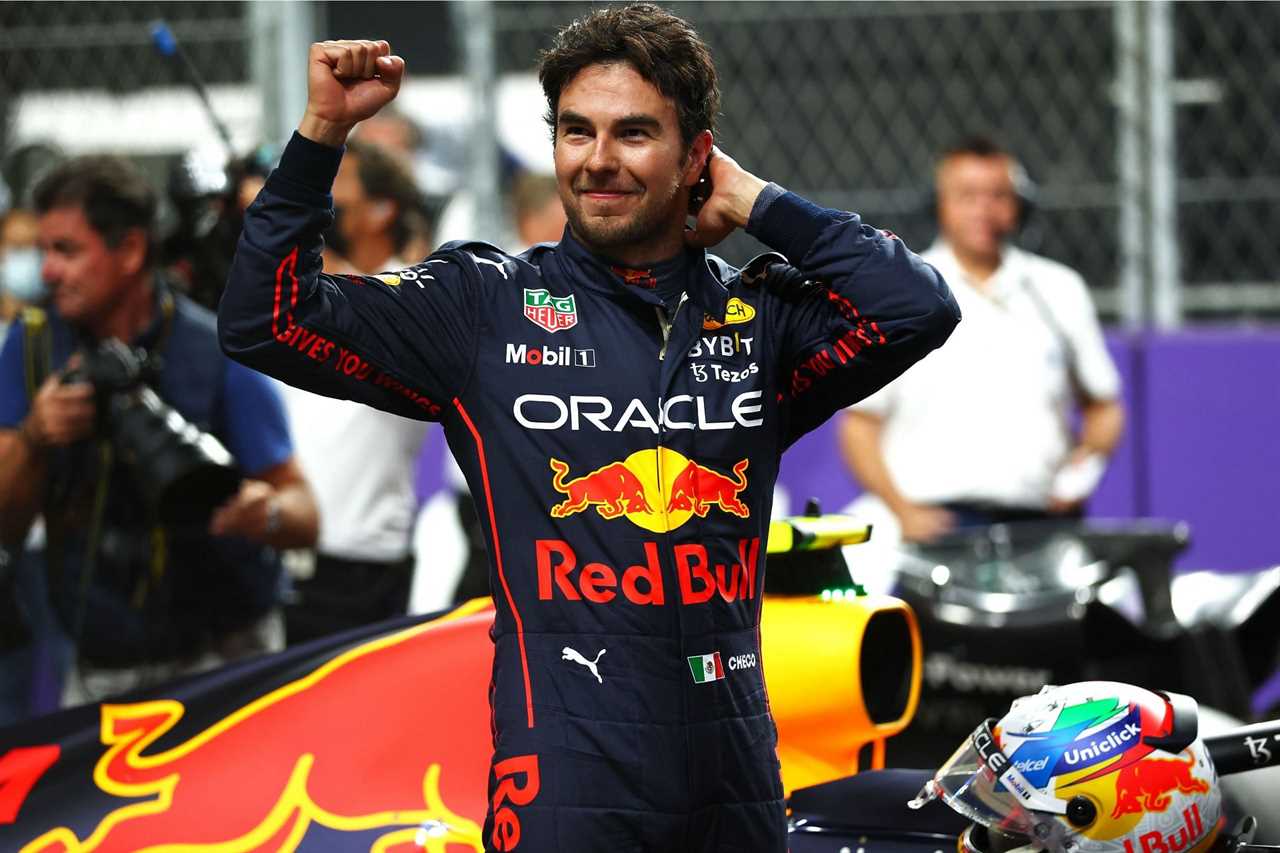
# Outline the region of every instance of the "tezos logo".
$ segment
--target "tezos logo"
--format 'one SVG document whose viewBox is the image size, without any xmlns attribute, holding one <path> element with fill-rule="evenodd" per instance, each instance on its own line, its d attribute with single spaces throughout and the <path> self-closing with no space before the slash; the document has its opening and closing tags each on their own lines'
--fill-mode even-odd
<svg viewBox="0 0 1280 853">
<path fill-rule="evenodd" d="M 535 324 L 549 332 L 553 333 L 576 326 L 578 320 L 574 295 L 562 297 L 552 296 L 547 289 L 532 289 L 524 288 L 524 315 Z"/>
<path fill-rule="evenodd" d="M 507 364 L 520 364 L 564 367 L 568 366 L 594 368 L 596 364 L 595 350 L 591 348 L 579 349 L 566 346 L 553 347 L 545 345 L 541 347 L 506 343 L 505 360 Z"/>
</svg>

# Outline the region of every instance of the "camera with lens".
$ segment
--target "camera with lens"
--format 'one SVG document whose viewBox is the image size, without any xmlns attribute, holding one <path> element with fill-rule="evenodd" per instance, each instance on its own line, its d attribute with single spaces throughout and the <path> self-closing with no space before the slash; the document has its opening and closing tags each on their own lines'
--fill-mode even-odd
<svg viewBox="0 0 1280 853">
<path fill-rule="evenodd" d="M 63 374 L 62 383 L 86 382 L 94 387 L 98 434 L 108 438 L 117 456 L 129 467 L 139 491 L 160 522 L 173 525 L 206 524 L 215 509 L 238 492 L 242 476 L 231 454 L 216 438 L 200 429 L 163 401 L 149 385 L 159 376 L 159 358 L 110 338 L 81 353 L 81 362 Z"/>
</svg>

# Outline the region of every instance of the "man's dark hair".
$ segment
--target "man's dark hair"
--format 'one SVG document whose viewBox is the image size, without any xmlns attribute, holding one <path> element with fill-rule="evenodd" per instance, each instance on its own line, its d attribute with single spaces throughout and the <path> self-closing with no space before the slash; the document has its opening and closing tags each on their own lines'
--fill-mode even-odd
<svg viewBox="0 0 1280 853">
<path fill-rule="evenodd" d="M 357 175 L 366 195 L 372 199 L 390 200 L 397 205 L 397 214 L 392 223 L 392 238 L 396 253 L 401 252 L 408 241 L 423 225 L 427 218 L 425 202 L 417 187 L 411 169 L 400 159 L 381 145 L 352 139 L 346 143 L 347 153 L 357 158 Z"/>
<path fill-rule="evenodd" d="M 1024 203 L 1024 217 L 1026 213 L 1026 205 L 1033 204 L 1038 192 L 1036 186 L 1021 163 L 1015 155 L 992 138 L 978 134 L 974 134 L 964 138 L 947 147 L 938 158 L 935 168 L 939 169 L 949 160 L 958 156 L 975 156 L 981 158 L 1005 158 L 1009 164 L 1010 175 L 1017 193 Z"/>
<path fill-rule="evenodd" d="M 52 210 L 70 207 L 81 209 L 88 223 L 110 248 L 118 247 L 129 231 L 140 228 L 146 235 L 148 265 L 154 257 L 156 202 L 155 192 L 140 171 L 124 158 L 108 155 L 90 155 L 70 159 L 56 166 L 42 177 L 33 191 L 33 203 L 37 214 L 44 214 Z"/>
<path fill-rule="evenodd" d="M 1011 159 L 1015 159 L 1011 153 L 990 137 L 979 135 L 971 135 L 955 142 L 944 150 L 939 158 L 939 163 L 956 156 L 969 155 L 986 158 L 995 157 L 1007 157 Z"/>
<path fill-rule="evenodd" d="M 564 88 L 578 72 L 590 65 L 625 62 L 675 104 L 682 138 L 687 147 L 702 130 L 713 130 L 721 101 L 715 68 L 708 47 L 686 21 L 651 3 L 634 3 L 626 6 L 601 9 L 575 21 L 557 33 L 551 48 L 541 53 L 539 79 L 548 103 L 546 119 L 554 138 L 559 98 Z"/>
</svg>

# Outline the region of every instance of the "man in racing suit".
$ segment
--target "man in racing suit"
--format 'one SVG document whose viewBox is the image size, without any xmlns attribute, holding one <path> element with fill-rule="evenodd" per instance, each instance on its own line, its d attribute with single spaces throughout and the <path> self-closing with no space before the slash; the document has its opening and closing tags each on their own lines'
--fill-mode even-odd
<svg viewBox="0 0 1280 853">
<path fill-rule="evenodd" d="M 945 340 L 960 315 L 942 279 L 892 235 L 864 225 L 855 214 L 823 209 L 749 174 L 711 146 L 710 120 L 719 98 L 709 57 L 688 24 L 653 6 L 637 5 L 598 12 L 564 30 L 541 72 L 554 120 L 557 174 L 570 223 L 561 241 L 511 256 L 483 243 L 451 242 L 414 267 L 377 276 L 329 276 L 320 271 L 321 232 L 331 220 L 329 190 L 349 127 L 393 98 L 404 66 L 384 42 L 329 42 L 312 46 L 309 111 L 248 216 L 220 313 L 220 338 L 229 355 L 295 385 L 440 423 L 470 486 L 485 529 L 496 612 L 491 697 L 494 749 L 483 838 L 487 851 L 785 851 L 784 807 L 759 645 L 766 530 L 781 451 L 832 413 L 875 391 Z M 701 249 L 740 226 L 798 266 L 769 255 L 739 272 Z M 707 91 L 686 98 L 663 75 L 692 61 L 711 69 Z M 584 41 L 608 42 L 621 28 L 630 42 L 660 35 L 649 54 L 580 50 Z M 691 233 L 684 232 L 689 195 L 708 159 L 712 190 Z M 709 108 L 692 132 L 678 126 L 690 101 Z M 409 683 L 404 701 L 431 701 L 427 687 Z"/>
</svg>

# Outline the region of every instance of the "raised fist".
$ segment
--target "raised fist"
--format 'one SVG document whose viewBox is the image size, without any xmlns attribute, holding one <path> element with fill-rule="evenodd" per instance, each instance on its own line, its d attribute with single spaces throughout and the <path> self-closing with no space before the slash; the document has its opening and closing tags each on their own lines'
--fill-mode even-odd
<svg viewBox="0 0 1280 853">
<path fill-rule="evenodd" d="M 314 141 L 335 146 L 344 144 L 347 136 L 355 124 L 373 115 L 397 95 L 404 73 L 405 63 L 401 57 L 392 55 L 387 41 L 342 40 L 311 44 L 308 63 L 308 102 L 305 115 L 299 126 L 300 134 Z"/>
</svg>

